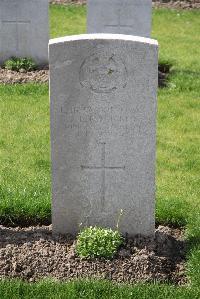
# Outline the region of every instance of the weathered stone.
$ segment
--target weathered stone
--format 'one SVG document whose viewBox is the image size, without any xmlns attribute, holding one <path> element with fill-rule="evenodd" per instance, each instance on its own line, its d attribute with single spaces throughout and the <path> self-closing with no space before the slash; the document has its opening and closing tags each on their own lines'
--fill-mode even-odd
<svg viewBox="0 0 200 299">
<path fill-rule="evenodd" d="M 0 0 L 0 62 L 1 64 L 6 60 L 13 56 L 16 57 L 29 57 L 35 60 L 39 64 L 44 64 L 48 63 L 48 43 L 49 39 L 48 32 L 48 0 Z"/>
<path fill-rule="evenodd" d="M 150 37 L 151 31 L 152 0 L 89 0 L 87 2 L 87 9 L 88 13 L 87 20 L 87 29 L 88 33 L 108 33 L 123 34 L 141 36 L 146 37 Z"/>
<path fill-rule="evenodd" d="M 105 34 L 91 34 L 54 39 L 50 41 L 49 51 L 50 67 L 51 123 L 52 180 L 53 202 L 52 207 L 53 227 L 54 233 L 78 233 L 81 223 L 83 226 L 94 225 L 116 228 L 121 209 L 123 212 L 119 222 L 119 228 L 122 233 L 152 235 L 154 231 L 154 218 L 155 184 L 154 180 L 155 166 L 156 96 L 158 72 L 157 42 L 153 40 L 134 36 Z"/>
</svg>

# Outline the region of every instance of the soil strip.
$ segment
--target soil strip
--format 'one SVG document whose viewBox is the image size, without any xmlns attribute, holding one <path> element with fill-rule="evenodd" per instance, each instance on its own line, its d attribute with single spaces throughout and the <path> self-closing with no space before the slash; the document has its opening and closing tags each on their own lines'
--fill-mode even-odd
<svg viewBox="0 0 200 299">
<path fill-rule="evenodd" d="M 154 239 L 137 236 L 133 239 L 127 237 L 123 245 L 115 257 L 111 260 L 102 258 L 90 259 L 81 259 L 76 255 L 75 246 L 75 239 L 71 236 L 52 236 L 52 226 L 40 226 L 24 228 L 8 228 L 0 225 L 0 279 L 5 278 L 19 278 L 30 282 L 34 282 L 43 278 L 54 278 L 63 281 L 70 280 L 76 278 L 89 278 L 108 279 L 117 282 L 135 283 L 136 282 L 155 282 L 155 280 L 162 282 L 167 282 L 180 285 L 187 283 L 186 277 L 184 273 L 185 266 L 186 244 L 183 237 L 183 231 L 177 229 L 161 226 L 156 229 Z"/>
<path fill-rule="evenodd" d="M 153 7 L 157 8 L 161 8 L 180 9 L 200 9 L 200 0 L 178 0 L 180 1 L 172 0 L 153 0 Z M 50 3 L 53 4 L 70 5 L 68 4 L 85 5 L 87 1 L 85 0 L 50 0 Z"/>
<path fill-rule="evenodd" d="M 44 69 L 40 70 L 31 71 L 27 72 L 23 70 L 23 69 L 18 72 L 5 69 L 0 67 L 0 84 L 13 84 L 34 83 L 48 83 L 49 81 L 49 71 L 47 65 Z M 167 86 L 167 81 L 170 70 L 169 68 L 163 68 L 163 66 L 159 66 L 158 76 L 159 86 L 159 87 L 163 87 Z"/>
</svg>

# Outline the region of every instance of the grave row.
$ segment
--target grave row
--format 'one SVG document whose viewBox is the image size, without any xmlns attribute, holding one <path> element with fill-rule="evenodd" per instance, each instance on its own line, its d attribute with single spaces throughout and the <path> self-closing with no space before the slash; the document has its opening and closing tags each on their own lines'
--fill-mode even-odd
<svg viewBox="0 0 200 299">
<path fill-rule="evenodd" d="M 48 64 L 48 53 L 49 31 L 48 12 L 49 4 L 49 0 L 0 0 L 0 64 L 11 57 L 30 57 L 34 59 L 38 65 Z M 88 0 L 87 7 L 87 33 L 112 33 L 133 35 L 146 37 L 150 37 L 151 27 L 151 0 Z"/>
</svg>

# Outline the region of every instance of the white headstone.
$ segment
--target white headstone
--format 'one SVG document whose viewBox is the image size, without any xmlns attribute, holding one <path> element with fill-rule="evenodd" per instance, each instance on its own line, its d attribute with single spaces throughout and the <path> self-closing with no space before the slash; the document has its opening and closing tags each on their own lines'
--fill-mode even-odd
<svg viewBox="0 0 200 299">
<path fill-rule="evenodd" d="M 146 37 L 150 37 L 151 31 L 152 0 L 87 0 L 87 9 L 88 13 L 87 20 L 87 33 L 106 33 L 123 34 L 141 36 Z"/>
<path fill-rule="evenodd" d="M 52 208 L 52 219 L 54 232 L 75 234 L 79 231 L 81 222 L 83 226 L 94 225 L 115 228 L 121 208 L 124 212 L 120 222 L 120 229 L 122 233 L 150 235 L 154 232 L 155 169 L 156 133 L 156 96 L 158 71 L 157 42 L 153 40 L 134 36 L 103 34 L 85 35 L 65 37 L 51 40 L 49 48 L 50 70 L 51 124 L 52 180 L 53 201 Z"/>
<path fill-rule="evenodd" d="M 13 56 L 16 57 L 29 57 L 35 60 L 39 64 L 44 64 L 48 63 L 48 43 L 49 39 L 48 30 L 48 0 L 0 0 L 0 63 L 2 63 L 6 60 Z"/>
</svg>

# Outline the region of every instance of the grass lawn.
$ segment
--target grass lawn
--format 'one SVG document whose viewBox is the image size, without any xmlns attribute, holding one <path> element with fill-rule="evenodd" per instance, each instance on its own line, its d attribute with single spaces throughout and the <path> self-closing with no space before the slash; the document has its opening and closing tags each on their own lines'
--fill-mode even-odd
<svg viewBox="0 0 200 299">
<path fill-rule="evenodd" d="M 5 299 L 79 299 L 128 299 L 150 299 L 148 298 L 157 299 L 200 299 L 200 289 L 195 287 L 181 288 L 171 286 L 155 284 L 130 286 L 122 285 L 115 285 L 105 281 L 75 281 L 67 283 L 61 283 L 50 281 L 42 281 L 36 284 L 30 284 L 18 281 L 9 281 L 8 280 L 0 282 L 0 298 Z"/>
<path fill-rule="evenodd" d="M 200 134 L 200 54 L 199 46 L 200 42 L 200 11 L 174 11 L 163 9 L 154 10 L 153 21 L 153 37 L 159 40 L 160 48 L 160 62 L 171 62 L 173 66 L 168 88 L 163 89 L 158 92 L 157 150 L 157 173 L 156 180 L 157 188 L 156 197 L 157 201 L 156 212 L 156 220 L 160 223 L 186 227 L 186 236 L 188 240 L 188 274 L 191 281 L 192 288 L 175 288 L 171 286 L 161 286 L 157 285 L 128 287 L 115 287 L 106 283 L 89 283 L 83 282 L 67 284 L 62 284 L 46 282 L 28 286 L 19 282 L 11 282 L 5 281 L 0 284 L 0 298 L 150 298 L 199 298 L 200 272 Z M 50 172 L 49 109 L 48 86 L 44 84 L 28 84 L 24 85 L 0 85 L 0 154 L 1 158 L 0 179 L 0 223 L 22 223 L 26 221 L 49 223 L 50 219 Z M 86 7 L 66 6 L 68 7 L 53 5 L 50 9 L 50 16 L 51 36 L 55 37 L 73 34 L 85 33 L 86 28 Z M 50 290 L 58 296 L 51 295 Z M 68 297 L 64 297 L 65 291 Z"/>
</svg>

